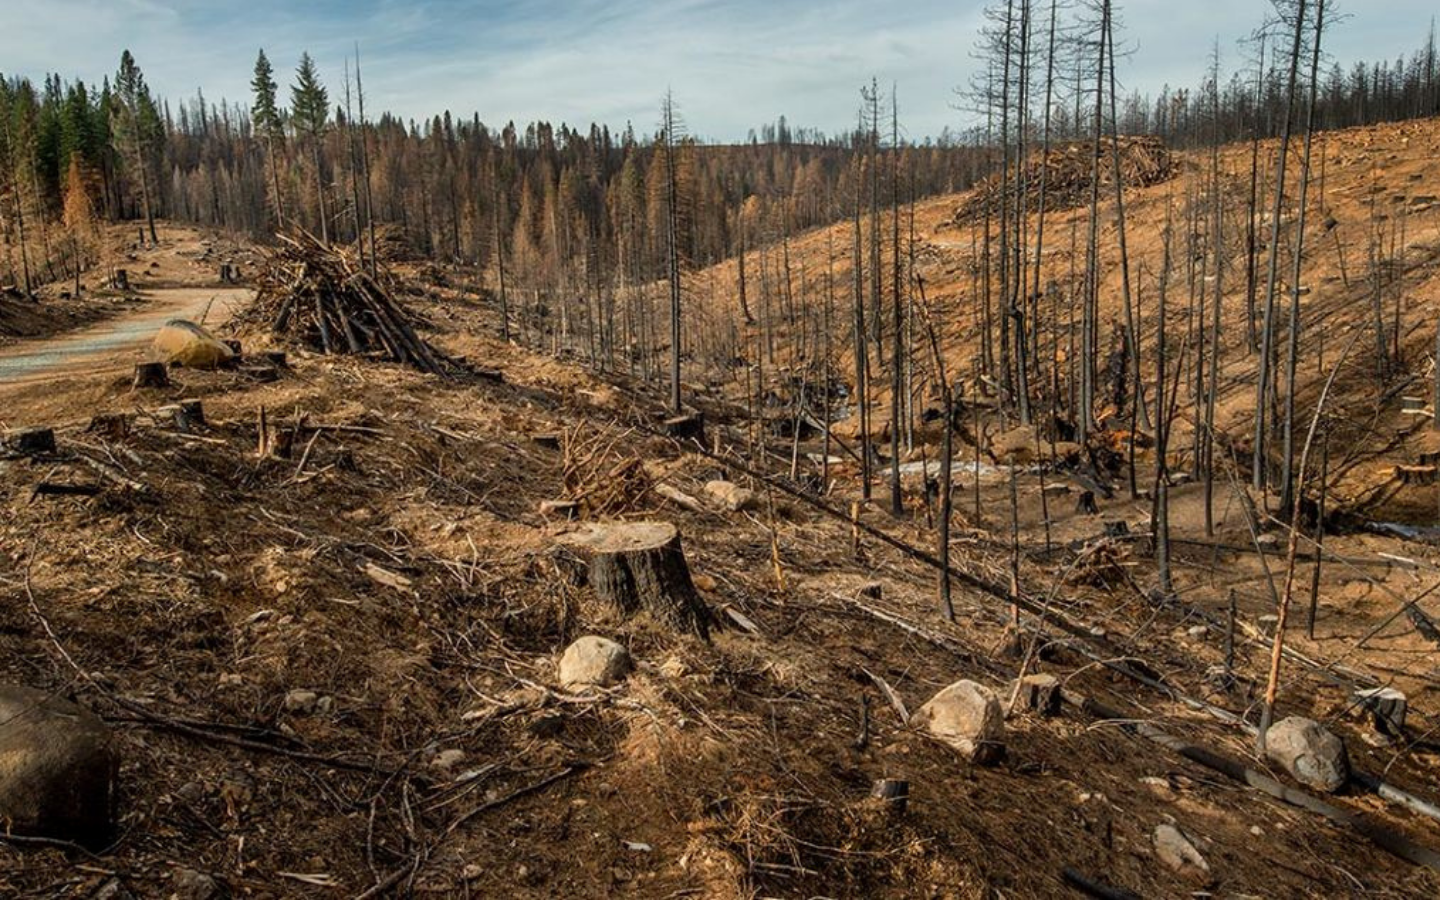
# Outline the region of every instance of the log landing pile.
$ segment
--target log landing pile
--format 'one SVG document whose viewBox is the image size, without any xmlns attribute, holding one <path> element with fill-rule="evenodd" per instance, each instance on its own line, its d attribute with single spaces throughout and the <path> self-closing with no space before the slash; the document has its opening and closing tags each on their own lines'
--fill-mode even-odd
<svg viewBox="0 0 1440 900">
<path fill-rule="evenodd" d="M 1013 207 L 1019 184 L 1023 182 L 1027 211 L 1035 212 L 1039 210 L 1041 184 L 1044 185 L 1046 210 L 1053 211 L 1075 208 L 1089 202 L 1093 175 L 1096 165 L 1094 143 L 1086 141 L 1053 146 L 1047 155 L 1039 152 L 1031 154 L 1018 178 L 1013 172 L 1007 182 L 996 175 L 980 183 L 955 215 L 956 224 L 968 224 L 982 220 L 990 203 L 990 214 L 998 217 L 1002 199 Z M 1179 165 L 1161 139 L 1153 136 L 1120 136 L 1118 144 L 1121 177 L 1126 188 L 1146 187 L 1165 182 L 1178 173 Z M 1114 167 L 1111 139 L 1103 138 L 1100 143 L 1099 177 L 1102 203 L 1112 198 Z"/>
<path fill-rule="evenodd" d="M 394 298 L 386 283 L 389 277 L 373 278 L 340 248 L 326 246 L 312 236 L 304 233 L 297 236 L 279 235 L 280 247 L 269 253 L 258 279 L 257 300 L 243 318 L 269 327 L 273 334 L 325 354 L 369 355 L 402 363 L 426 373 L 449 377 L 463 370 L 463 366 L 415 334 L 412 317 Z"/>
</svg>

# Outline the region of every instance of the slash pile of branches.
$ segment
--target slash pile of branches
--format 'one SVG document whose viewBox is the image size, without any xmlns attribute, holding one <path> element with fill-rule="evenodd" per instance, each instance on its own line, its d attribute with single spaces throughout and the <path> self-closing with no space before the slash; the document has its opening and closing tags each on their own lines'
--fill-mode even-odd
<svg viewBox="0 0 1440 900">
<path fill-rule="evenodd" d="M 269 253 L 259 276 L 257 299 L 244 317 L 268 326 L 274 334 L 326 354 L 369 355 L 405 364 L 427 373 L 449 378 L 464 367 L 417 335 L 413 326 L 414 317 L 394 300 L 390 275 L 383 272 L 375 279 L 340 247 L 328 246 L 303 231 L 295 236 L 279 235 L 280 246 Z"/>
<path fill-rule="evenodd" d="M 998 215 L 1002 203 L 1014 205 L 1017 191 L 1024 189 L 1027 211 L 1036 212 L 1039 207 L 1041 185 L 1044 184 L 1046 209 L 1050 211 L 1071 209 L 1088 203 L 1097 166 L 1094 142 L 1084 141 L 1051 147 L 1048 154 L 1039 152 L 1032 154 L 1017 177 L 1016 173 L 992 176 L 979 184 L 973 194 L 956 212 L 955 220 L 959 225 L 983 220 L 988 206 L 991 215 Z M 1146 187 L 1165 182 L 1178 173 L 1179 165 L 1161 139 L 1154 136 L 1121 136 L 1116 143 L 1105 137 L 1101 140 L 1098 170 L 1102 202 L 1113 188 L 1114 164 L 1111 147 L 1118 147 L 1121 179 L 1125 188 Z"/>
</svg>

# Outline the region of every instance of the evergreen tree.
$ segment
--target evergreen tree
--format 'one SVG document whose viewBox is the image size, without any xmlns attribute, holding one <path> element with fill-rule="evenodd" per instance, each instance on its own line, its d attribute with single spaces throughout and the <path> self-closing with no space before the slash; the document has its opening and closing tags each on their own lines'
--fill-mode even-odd
<svg viewBox="0 0 1440 900">
<path fill-rule="evenodd" d="M 329 115 L 328 93 L 320 79 L 312 59 L 307 52 L 303 54 L 297 70 L 297 80 L 292 86 L 291 120 L 298 133 L 306 137 L 311 146 L 313 163 L 315 170 L 316 188 L 322 241 L 329 243 L 329 226 L 325 198 L 321 146 Z"/>
<path fill-rule="evenodd" d="M 143 210 L 152 242 L 158 242 L 155 224 L 154 206 L 151 196 L 147 163 L 156 136 L 163 133 L 163 127 L 143 75 L 128 48 L 123 52 L 116 78 L 112 112 L 112 129 L 117 152 L 128 158 L 127 162 L 134 167 L 134 176 L 138 179 Z"/>
<path fill-rule="evenodd" d="M 254 104 L 251 111 L 252 122 L 258 134 L 265 142 L 270 165 L 274 207 L 277 223 L 283 228 L 284 223 L 283 200 L 281 192 L 276 154 L 276 143 L 283 139 L 283 123 L 277 103 L 278 86 L 273 77 L 273 68 L 262 47 L 258 53 L 251 85 L 254 96 Z"/>
</svg>

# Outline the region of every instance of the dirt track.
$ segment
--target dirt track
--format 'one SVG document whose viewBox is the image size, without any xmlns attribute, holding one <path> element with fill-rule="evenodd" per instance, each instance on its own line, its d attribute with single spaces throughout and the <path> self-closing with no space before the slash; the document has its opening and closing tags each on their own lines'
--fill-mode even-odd
<svg viewBox="0 0 1440 900">
<path fill-rule="evenodd" d="M 0 349 L 0 391 L 20 385 L 31 385 L 61 376 L 80 374 L 103 374 L 122 371 L 143 360 L 151 338 L 165 322 L 174 318 L 203 319 L 207 324 L 216 325 L 228 319 L 234 310 L 250 296 L 248 288 L 184 287 L 158 288 L 148 292 L 150 302 L 131 311 L 82 329 L 55 337 L 22 341 Z"/>
</svg>

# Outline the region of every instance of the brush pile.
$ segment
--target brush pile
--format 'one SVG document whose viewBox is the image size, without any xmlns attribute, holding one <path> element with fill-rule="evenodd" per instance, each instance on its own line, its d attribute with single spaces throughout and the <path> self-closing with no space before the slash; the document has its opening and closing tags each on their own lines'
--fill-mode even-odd
<svg viewBox="0 0 1440 900">
<path fill-rule="evenodd" d="M 1014 173 L 1008 180 L 993 176 L 980 183 L 970 198 L 956 211 L 956 224 L 970 224 L 984 219 L 988 205 L 991 216 L 999 216 L 1002 202 L 1014 207 L 1017 191 L 1023 187 L 1028 212 L 1038 212 L 1042 183 L 1044 187 L 1046 210 L 1054 211 L 1074 208 L 1089 203 L 1096 163 L 1094 142 L 1077 142 L 1053 147 L 1048 154 L 1033 153 L 1017 177 Z M 1178 164 L 1160 138 L 1152 136 L 1121 136 L 1116 143 L 1105 137 L 1100 143 L 1099 177 L 1102 203 L 1113 189 L 1114 162 L 1111 149 L 1118 146 L 1120 174 L 1125 188 L 1145 187 L 1165 182 L 1178 172 Z"/>
<path fill-rule="evenodd" d="M 258 279 L 257 300 L 243 318 L 268 326 L 273 334 L 326 354 L 370 355 L 405 364 L 424 372 L 446 377 L 456 373 L 462 366 L 415 334 L 412 316 L 393 299 L 387 274 L 376 280 L 338 247 L 328 247 L 308 233 L 295 236 L 280 235 L 281 246 L 269 254 Z"/>
</svg>

